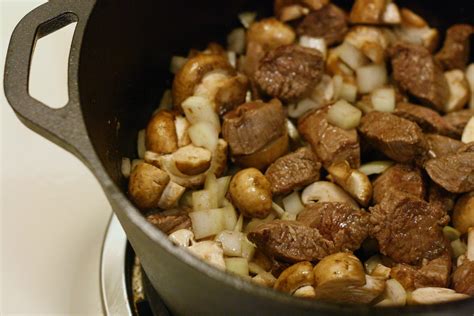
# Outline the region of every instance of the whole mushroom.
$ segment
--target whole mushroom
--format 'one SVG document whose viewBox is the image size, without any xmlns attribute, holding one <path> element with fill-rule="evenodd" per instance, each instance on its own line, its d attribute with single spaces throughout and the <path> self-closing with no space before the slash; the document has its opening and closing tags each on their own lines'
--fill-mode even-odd
<svg viewBox="0 0 474 316">
<path fill-rule="evenodd" d="M 254 218 L 265 218 L 271 212 L 272 206 L 272 201 L 271 184 L 260 171 L 254 168 L 247 168 L 249 169 L 244 169 L 235 174 L 230 182 L 229 191 L 230 196 L 233 203 L 244 216 Z"/>
<path fill-rule="evenodd" d="M 162 110 L 155 114 L 149 122 L 146 129 L 146 147 L 147 149 L 159 154 L 167 154 L 172 153 L 177 150 L 178 146 L 178 139 L 175 126 L 175 119 L 174 114 L 170 111 L 166 110 Z"/>
<path fill-rule="evenodd" d="M 297 290 L 302 287 L 314 284 L 314 280 L 313 267 L 311 263 L 307 261 L 303 261 L 295 264 L 284 270 L 280 275 L 274 284 L 274 288 L 281 291 L 292 294 Z"/>
<path fill-rule="evenodd" d="M 148 163 L 139 163 L 133 170 L 130 176 L 128 188 L 129 193 L 132 200 L 139 209 L 149 209 L 158 207 L 161 196 L 167 185 L 170 180 L 170 178 L 166 172 Z"/>
</svg>

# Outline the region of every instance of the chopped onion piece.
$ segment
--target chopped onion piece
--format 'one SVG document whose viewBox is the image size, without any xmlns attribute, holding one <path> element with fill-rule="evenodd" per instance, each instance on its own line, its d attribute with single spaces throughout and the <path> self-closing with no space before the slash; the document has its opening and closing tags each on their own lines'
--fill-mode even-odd
<svg viewBox="0 0 474 316">
<path fill-rule="evenodd" d="M 236 53 L 232 51 L 228 51 L 227 53 L 227 57 L 229 62 L 231 65 L 231 66 L 235 68 L 237 64 L 237 60 Z"/>
<path fill-rule="evenodd" d="M 299 42 L 301 46 L 310 48 L 315 49 L 321 52 L 323 56 L 324 59 L 326 59 L 327 53 L 327 46 L 325 41 L 324 38 L 317 38 L 304 35 L 300 37 Z"/>
<path fill-rule="evenodd" d="M 294 124 L 288 119 L 286 120 L 286 124 L 288 132 L 289 137 L 294 141 L 297 142 L 301 139 L 298 131 Z"/>
<path fill-rule="evenodd" d="M 407 297 L 407 293 L 401 284 L 395 279 L 390 279 L 386 281 L 386 285 L 383 296 L 385 298 L 374 306 L 405 306 Z"/>
<path fill-rule="evenodd" d="M 247 28 L 255 21 L 257 14 L 256 12 L 243 12 L 239 14 L 238 17 L 242 25 L 246 28 Z"/>
<path fill-rule="evenodd" d="M 464 129 L 462 136 L 462 142 L 466 143 L 473 142 L 474 140 L 474 116 L 472 117 L 471 117 Z"/>
<path fill-rule="evenodd" d="M 387 73 L 386 68 L 384 63 L 380 64 L 372 64 L 365 66 L 360 67 L 356 70 L 357 82 L 359 92 L 363 94 L 372 92 L 374 90 L 381 87 L 386 84 L 387 80 Z"/>
<path fill-rule="evenodd" d="M 237 214 L 233 205 L 229 203 L 229 204 L 220 209 L 223 213 L 224 229 L 228 230 L 232 230 L 235 228 L 237 221 Z"/>
<path fill-rule="evenodd" d="M 296 191 L 284 198 L 283 198 L 282 202 L 284 206 L 285 211 L 289 213 L 294 215 L 298 215 L 305 208 L 301 201 L 300 194 Z"/>
<path fill-rule="evenodd" d="M 450 226 L 446 226 L 444 227 L 443 228 L 443 233 L 446 239 L 450 241 L 452 241 L 456 240 L 460 238 L 461 234 L 458 230 Z"/>
<path fill-rule="evenodd" d="M 228 50 L 236 53 L 237 54 L 242 54 L 245 52 L 246 42 L 246 32 L 244 28 L 236 28 L 230 32 L 227 38 L 228 48 Z"/>
<path fill-rule="evenodd" d="M 188 208 L 192 208 L 193 206 L 193 195 L 194 191 L 185 191 L 179 202 L 179 205 Z"/>
<path fill-rule="evenodd" d="M 193 231 L 196 239 L 200 239 L 212 236 L 217 234 L 227 228 L 224 226 L 225 222 L 225 213 L 220 209 L 211 209 L 207 210 L 191 212 L 188 214 L 191 220 L 192 224 Z"/>
<path fill-rule="evenodd" d="M 245 235 L 242 239 L 242 257 L 247 259 L 249 261 L 252 259 L 256 249 L 256 246 L 248 240 L 246 236 Z"/>
<path fill-rule="evenodd" d="M 144 160 L 142 159 L 134 159 L 133 161 L 132 159 L 131 166 L 131 171 L 133 171 L 137 165 L 144 162 Z"/>
<path fill-rule="evenodd" d="M 391 161 L 374 161 L 367 163 L 359 167 L 359 172 L 360 171 L 368 176 L 375 174 L 379 174 L 382 173 L 392 165 L 394 163 Z"/>
<path fill-rule="evenodd" d="M 224 255 L 229 256 L 242 256 L 242 244 L 243 234 L 239 232 L 233 231 L 224 230 L 217 234 L 215 240 L 220 242 L 224 251 Z"/>
<path fill-rule="evenodd" d="M 211 204 L 210 197 L 210 192 L 206 190 L 201 190 L 199 191 L 195 191 L 192 193 L 192 197 L 193 209 L 195 211 L 208 210 L 212 208 L 210 202 Z"/>
<path fill-rule="evenodd" d="M 171 73 L 176 74 L 184 65 L 187 61 L 188 59 L 184 57 L 178 56 L 173 56 L 171 60 L 170 67 L 170 71 Z"/>
<path fill-rule="evenodd" d="M 248 263 L 247 259 L 243 258 L 226 258 L 224 259 L 225 263 L 227 272 L 228 271 L 236 274 L 241 276 L 248 277 L 249 275 L 249 270 Z"/>
<path fill-rule="evenodd" d="M 145 141 L 146 133 L 145 129 L 143 129 L 138 132 L 137 141 L 137 153 L 139 158 L 143 159 L 145 154 L 146 148 Z"/>
<path fill-rule="evenodd" d="M 344 100 L 340 100 L 332 105 L 328 111 L 327 119 L 329 123 L 339 127 L 347 130 L 355 128 L 359 125 L 362 113 L 359 109 L 353 106 Z"/>
<path fill-rule="evenodd" d="M 267 272 L 261 267 L 261 266 L 254 262 L 249 262 L 249 269 L 250 273 L 255 274 L 259 274 Z"/>
<path fill-rule="evenodd" d="M 187 229 L 181 229 L 174 232 L 168 236 L 171 241 L 177 245 L 184 247 L 189 247 L 194 239 L 194 235 L 193 232 Z"/>
<path fill-rule="evenodd" d="M 466 253 L 467 249 L 467 248 L 466 244 L 459 239 L 457 239 L 451 242 L 452 253 L 454 258 L 456 258 Z"/>
<path fill-rule="evenodd" d="M 218 132 L 220 131 L 220 123 L 218 115 L 215 112 L 210 100 L 205 97 L 199 96 L 193 96 L 188 98 L 182 103 L 182 107 L 184 111 L 187 120 L 192 124 L 196 124 L 202 122 L 208 122 L 215 127 Z"/>
<path fill-rule="evenodd" d="M 369 61 L 367 57 L 353 45 L 348 43 L 349 42 L 345 42 L 340 46 L 339 53 L 339 58 L 352 69 L 355 70 L 367 64 Z"/>
<path fill-rule="evenodd" d="M 470 90 L 470 96 L 469 107 L 472 109 L 474 109 L 474 63 L 472 63 L 467 67 L 466 71 L 465 76 L 469 84 Z"/>
<path fill-rule="evenodd" d="M 204 185 L 204 190 L 205 190 L 209 192 L 209 208 L 216 208 L 220 207 L 218 199 L 218 186 L 216 177 L 214 173 L 211 172 L 207 174 L 206 179 Z"/>
<path fill-rule="evenodd" d="M 188 133 L 192 143 L 196 146 L 205 148 L 212 152 L 214 152 L 217 147 L 219 139 L 218 138 L 218 132 L 212 124 L 208 122 L 200 122 L 189 127 Z"/>
<path fill-rule="evenodd" d="M 340 89 L 339 96 L 340 98 L 345 100 L 349 102 L 355 102 L 357 97 L 357 86 L 353 84 L 343 82 Z"/>
<path fill-rule="evenodd" d="M 371 100 L 374 110 L 381 112 L 393 112 L 395 109 L 396 102 L 395 97 L 395 92 L 393 88 L 378 88 L 372 92 L 371 99 Z"/>
<path fill-rule="evenodd" d="M 277 204 L 278 203 L 272 202 L 272 208 L 279 217 L 280 217 L 285 213 L 284 209 Z"/>
<path fill-rule="evenodd" d="M 231 176 L 225 176 L 227 177 L 222 177 L 217 179 L 217 202 L 219 207 L 223 206 L 224 199 L 226 194 L 227 193 L 231 178 Z"/>
<path fill-rule="evenodd" d="M 340 98 L 340 95 L 343 84 L 344 84 L 342 76 L 338 75 L 336 75 L 332 78 L 333 82 L 334 94 L 334 99 L 337 100 Z"/>
<path fill-rule="evenodd" d="M 125 178 L 129 178 L 132 168 L 131 170 L 131 162 L 129 158 L 127 157 L 123 157 L 121 163 L 121 170 L 122 174 Z"/>
<path fill-rule="evenodd" d="M 235 225 L 233 230 L 235 231 L 242 232 L 243 224 L 243 216 L 244 215 L 240 214 L 236 223 L 236 225 Z"/>
</svg>

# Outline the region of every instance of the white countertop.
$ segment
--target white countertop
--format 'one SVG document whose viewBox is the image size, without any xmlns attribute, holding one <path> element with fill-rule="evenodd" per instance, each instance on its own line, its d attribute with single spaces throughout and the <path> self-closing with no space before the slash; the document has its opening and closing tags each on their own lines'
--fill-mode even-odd
<svg viewBox="0 0 474 316">
<path fill-rule="evenodd" d="M 85 166 L 70 154 L 23 126 L 13 113 L 3 94 L 3 71 L 5 54 L 10 35 L 14 27 L 21 18 L 35 7 L 46 1 L 36 0 L 0 0 L 1 52 L 2 92 L 0 96 L 0 168 L 1 182 L 0 186 L 1 228 L 1 289 L 0 314 L 63 314 L 102 315 L 99 274 L 100 251 L 111 209 L 98 183 Z M 67 50 L 63 45 L 56 47 L 54 43 L 45 49 L 50 59 L 42 64 L 38 76 L 33 77 L 36 90 L 43 90 L 46 97 L 57 98 L 59 93 L 53 86 L 66 74 L 50 62 L 63 57 Z M 56 81 L 39 78 L 44 74 L 59 72 Z M 57 82 L 51 87 L 45 83 Z"/>
</svg>

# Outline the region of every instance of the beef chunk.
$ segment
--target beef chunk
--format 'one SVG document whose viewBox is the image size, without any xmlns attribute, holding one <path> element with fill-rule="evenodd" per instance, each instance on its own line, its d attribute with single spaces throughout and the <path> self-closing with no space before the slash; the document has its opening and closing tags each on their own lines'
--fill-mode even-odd
<svg viewBox="0 0 474 316">
<path fill-rule="evenodd" d="M 373 183 L 373 199 L 374 203 L 381 203 L 385 195 L 391 190 L 398 190 L 414 196 L 421 199 L 425 198 L 426 190 L 421 170 L 417 167 L 406 164 L 395 164 L 378 177 Z"/>
<path fill-rule="evenodd" d="M 183 229 L 188 229 L 192 227 L 191 221 L 188 215 L 184 213 L 180 213 L 173 215 L 164 215 L 160 213 L 151 213 L 146 216 L 147 221 L 149 222 L 166 234 L 170 234 L 178 230 Z"/>
<path fill-rule="evenodd" d="M 356 130 L 346 130 L 330 124 L 326 119 L 327 115 L 328 107 L 309 113 L 298 120 L 298 129 L 302 136 L 311 146 L 313 150 L 326 167 L 334 163 L 347 160 L 353 169 L 360 167 L 360 149 L 358 137 Z"/>
<path fill-rule="evenodd" d="M 410 162 L 419 156 L 423 156 L 426 151 L 426 143 L 422 132 L 418 125 L 410 121 L 389 113 L 378 112 L 374 111 L 367 114 L 362 118 L 359 129 L 370 144 L 390 158 L 399 162 Z"/>
<path fill-rule="evenodd" d="M 465 260 L 462 265 L 458 267 L 452 276 L 452 283 L 453 287 L 456 292 L 463 293 L 474 297 L 474 261 Z"/>
<path fill-rule="evenodd" d="M 474 109 L 465 109 L 463 110 L 457 111 L 449 113 L 444 116 L 445 121 L 453 127 L 455 131 L 457 136 L 461 136 L 465 127 L 472 116 L 474 116 Z"/>
<path fill-rule="evenodd" d="M 428 201 L 432 207 L 438 208 L 442 212 L 447 215 L 445 216 L 446 222 L 440 224 L 443 226 L 448 225 L 449 221 L 449 217 L 447 214 L 453 210 L 455 202 L 456 195 L 447 191 L 435 183 L 431 183 L 429 187 L 428 196 Z"/>
<path fill-rule="evenodd" d="M 440 223 L 445 221 L 445 214 L 438 209 L 431 206 L 427 202 L 412 195 L 391 189 L 381 202 L 374 207 L 370 208 L 371 215 L 370 220 L 373 225 L 371 235 L 377 239 L 381 253 L 388 256 L 396 262 L 415 265 L 421 263 L 422 259 L 432 260 L 438 257 L 446 251 L 446 245 L 442 230 Z"/>
<path fill-rule="evenodd" d="M 324 202 L 322 203 L 316 203 L 308 207 L 298 214 L 297 220 L 309 226 L 318 230 L 324 238 L 333 242 L 335 251 L 353 251 L 359 248 L 364 240 L 368 237 L 369 229 L 369 213 L 361 210 L 355 210 L 352 206 L 345 203 L 338 203 Z"/>
<path fill-rule="evenodd" d="M 443 72 L 440 66 L 434 59 L 430 52 L 424 47 L 411 44 L 401 43 L 397 43 L 391 50 L 393 74 L 394 79 L 402 89 L 407 91 L 413 96 L 417 98 L 422 102 L 438 110 L 442 110 L 444 105 L 446 104 L 450 95 L 449 87 Z"/>
<path fill-rule="evenodd" d="M 321 80 L 323 74 L 324 62 L 322 54 L 317 50 L 296 45 L 285 45 L 270 51 L 261 59 L 257 70 L 255 74 L 255 79 L 260 88 L 267 94 L 285 101 L 294 101 L 308 94 L 313 87 Z"/>
<path fill-rule="evenodd" d="M 319 179 L 321 164 L 315 155 L 309 147 L 303 147 L 292 153 L 286 155 L 280 158 L 270 165 L 265 174 L 266 178 L 270 181 L 273 194 L 284 194 L 289 193 L 295 189 L 305 186 Z"/>
<path fill-rule="evenodd" d="M 474 190 L 474 152 L 464 152 L 449 155 L 442 157 L 429 160 L 425 165 L 425 168 L 428 174 L 433 181 L 448 191 L 454 193 L 460 193 L 472 191 Z"/>
<path fill-rule="evenodd" d="M 222 127 L 223 138 L 228 142 L 233 155 L 247 155 L 255 153 L 273 141 L 284 135 L 286 131 L 286 117 L 281 103 L 277 100 L 273 100 L 267 104 L 260 101 L 246 103 L 238 107 L 225 115 Z"/>
<path fill-rule="evenodd" d="M 449 124 L 435 111 L 426 107 L 402 102 L 403 103 L 398 103 L 394 114 L 405 119 L 409 120 L 418 124 L 425 133 L 434 133 L 451 136 L 452 135 L 456 135 L 454 128 Z"/>
<path fill-rule="evenodd" d="M 418 288 L 427 287 L 448 287 L 449 283 L 449 278 L 452 266 L 451 258 L 448 252 L 439 257 L 430 261 L 425 262 L 420 266 L 413 266 L 405 264 L 398 264 L 391 268 L 390 276 L 400 282 L 406 290 L 412 291 Z"/>
<path fill-rule="evenodd" d="M 319 260 L 330 254 L 330 250 L 333 249 L 333 243 L 322 237 L 318 230 L 296 221 L 287 221 L 277 220 L 272 222 L 259 225 L 253 230 L 248 233 L 248 238 L 251 242 L 255 243 L 257 247 L 268 256 L 275 259 L 287 262 L 312 261 Z"/>
<path fill-rule="evenodd" d="M 346 13 L 341 9 L 333 4 L 329 4 L 318 10 L 310 12 L 302 21 L 297 28 L 297 32 L 300 36 L 305 35 L 318 38 L 324 38 L 325 42 L 329 46 L 342 42 L 348 30 L 347 19 Z"/>
<path fill-rule="evenodd" d="M 428 145 L 429 151 L 428 155 L 432 158 L 442 157 L 447 155 L 456 153 L 463 145 L 462 142 L 452 138 L 435 134 L 426 134 L 425 137 Z"/>
<path fill-rule="evenodd" d="M 452 26 L 447 30 L 444 44 L 441 50 L 436 54 L 436 58 L 446 70 L 459 69 L 464 69 L 469 61 L 470 49 L 470 37 L 474 32 L 474 28 L 472 25 L 464 24 L 457 24 Z"/>
</svg>

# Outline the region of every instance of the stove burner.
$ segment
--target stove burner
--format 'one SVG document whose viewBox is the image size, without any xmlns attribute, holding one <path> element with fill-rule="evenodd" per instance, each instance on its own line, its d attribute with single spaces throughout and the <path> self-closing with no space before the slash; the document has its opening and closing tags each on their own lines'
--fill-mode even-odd
<svg viewBox="0 0 474 316">
<path fill-rule="evenodd" d="M 166 307 L 159 296 L 151 285 L 142 269 L 138 258 L 127 240 L 126 235 L 115 215 L 112 216 L 109 222 L 105 238 L 103 244 L 101 260 L 101 291 L 103 304 L 106 315 L 143 316 L 170 316 L 171 314 Z"/>
</svg>

